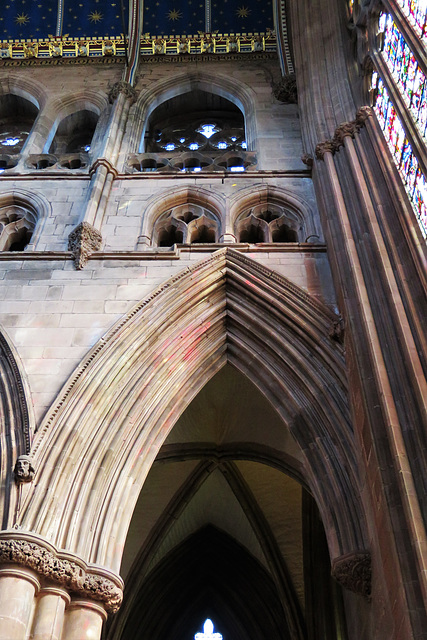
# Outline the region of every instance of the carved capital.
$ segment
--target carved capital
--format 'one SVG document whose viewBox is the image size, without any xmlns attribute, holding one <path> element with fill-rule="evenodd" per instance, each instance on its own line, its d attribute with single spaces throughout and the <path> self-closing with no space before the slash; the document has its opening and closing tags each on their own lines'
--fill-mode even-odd
<svg viewBox="0 0 427 640">
<path fill-rule="evenodd" d="M 335 559 L 332 564 L 332 577 L 343 587 L 351 591 L 359 594 L 369 600 L 371 592 L 371 556 L 369 552 L 364 551 L 350 553 Z"/>
<path fill-rule="evenodd" d="M 87 222 L 81 222 L 70 234 L 68 240 L 68 250 L 72 252 L 76 269 L 80 270 L 84 268 L 90 255 L 101 247 L 102 239 L 101 233 L 97 229 Z"/>
<path fill-rule="evenodd" d="M 14 469 L 15 481 L 17 484 L 30 482 L 34 479 L 35 470 L 33 466 L 33 462 L 31 457 L 27 455 L 20 455 L 17 460 Z"/>
<path fill-rule="evenodd" d="M 110 103 L 113 104 L 120 94 L 124 94 L 125 97 L 131 101 L 132 105 L 137 99 L 137 93 L 133 87 L 128 83 L 124 81 L 119 81 L 112 86 L 109 92 L 108 97 Z"/>
<path fill-rule="evenodd" d="M 368 118 L 374 116 L 374 110 L 369 106 L 361 106 L 363 107 L 359 108 L 356 114 L 356 121 L 355 121 L 359 131 L 363 126 L 364 126 Z"/>
<path fill-rule="evenodd" d="M 314 162 L 313 156 L 312 156 L 309 154 L 304 154 L 301 158 L 301 159 L 304 164 L 310 168 L 313 166 Z"/>
<path fill-rule="evenodd" d="M 298 102 L 296 78 L 295 74 L 289 74 L 282 77 L 279 83 L 275 83 L 272 88 L 273 94 L 276 99 L 284 103 L 289 104 L 295 104 Z"/>
<path fill-rule="evenodd" d="M 340 125 L 337 128 L 334 135 L 333 141 L 335 148 L 336 152 L 344 143 L 344 139 L 347 137 L 355 138 L 354 137 L 358 129 L 354 120 L 349 122 L 345 122 Z"/>
<path fill-rule="evenodd" d="M 334 154 L 335 152 L 335 145 L 333 141 L 329 140 L 330 141 L 325 141 L 317 145 L 315 151 L 316 158 L 320 160 L 324 160 L 325 153 L 329 153 Z"/>
<path fill-rule="evenodd" d="M 88 565 L 83 560 L 64 552 L 59 552 L 50 544 L 33 534 L 27 533 L 20 534 L 17 538 L 17 531 L 5 531 L 0 533 L 0 564 L 17 564 L 31 569 L 40 576 L 64 588 L 70 593 L 101 603 L 108 613 L 115 613 L 120 607 L 123 596 L 122 584 L 120 579 L 104 569 Z"/>
</svg>

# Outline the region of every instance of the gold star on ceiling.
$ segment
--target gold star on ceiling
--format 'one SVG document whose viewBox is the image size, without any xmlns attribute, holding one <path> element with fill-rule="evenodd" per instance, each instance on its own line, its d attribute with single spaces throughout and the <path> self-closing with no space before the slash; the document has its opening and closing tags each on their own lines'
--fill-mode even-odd
<svg viewBox="0 0 427 640">
<path fill-rule="evenodd" d="M 168 20 L 176 21 L 177 20 L 181 18 L 182 18 L 182 14 L 180 10 L 172 9 L 167 13 L 167 16 Z"/>
<path fill-rule="evenodd" d="M 236 10 L 236 15 L 239 17 L 243 18 L 247 18 L 251 12 L 252 11 L 248 8 L 244 6 L 240 7 Z"/>
<path fill-rule="evenodd" d="M 24 25 L 28 23 L 29 21 L 29 17 L 27 14 L 21 13 L 23 14 L 19 14 L 15 19 L 15 22 L 20 25 Z"/>
<path fill-rule="evenodd" d="M 100 22 L 103 18 L 103 14 L 102 14 L 98 11 L 94 11 L 90 13 L 88 17 L 91 22 L 96 23 Z"/>
</svg>

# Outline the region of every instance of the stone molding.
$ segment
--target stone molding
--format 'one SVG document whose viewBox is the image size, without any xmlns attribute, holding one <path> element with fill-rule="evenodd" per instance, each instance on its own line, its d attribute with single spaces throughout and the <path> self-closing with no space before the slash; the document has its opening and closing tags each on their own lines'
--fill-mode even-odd
<svg viewBox="0 0 427 640">
<path fill-rule="evenodd" d="M 289 74 L 282 77 L 278 83 L 273 84 L 272 89 L 273 94 L 276 99 L 283 103 L 288 104 L 297 104 L 298 102 L 296 75 L 294 74 Z"/>
<path fill-rule="evenodd" d="M 81 222 L 70 234 L 68 240 L 68 249 L 72 252 L 75 265 L 77 270 L 83 269 L 87 263 L 90 255 L 101 247 L 102 241 L 102 235 L 97 229 L 87 222 Z"/>
<path fill-rule="evenodd" d="M 29 452 L 31 447 L 30 426 L 30 420 L 24 385 L 22 380 L 21 373 L 11 348 L 4 336 L 0 332 L 0 356 L 3 362 L 0 368 L 3 379 L 8 381 L 8 386 L 13 390 L 16 397 L 15 401 L 19 407 L 19 411 L 16 412 L 17 417 L 19 416 L 21 420 L 21 427 L 25 448 L 25 452 Z"/>
<path fill-rule="evenodd" d="M 108 173 L 112 174 L 114 178 L 117 178 L 118 174 L 118 172 L 110 162 L 105 158 L 98 158 L 93 164 L 90 168 L 89 173 L 92 176 L 96 171 L 99 167 L 105 167 L 107 170 L 107 175 Z"/>
<path fill-rule="evenodd" d="M 360 595 L 369 600 L 371 593 L 371 554 L 367 551 L 359 551 L 357 552 L 352 552 L 343 556 L 334 559 L 331 573 L 333 578 L 343 587 L 351 591 Z"/>
<path fill-rule="evenodd" d="M 354 138 L 366 124 L 368 118 L 374 115 L 374 112 L 372 108 L 368 106 L 363 106 L 357 111 L 355 120 L 343 123 L 335 130 L 334 137 L 331 139 L 320 143 L 316 146 L 315 153 L 317 159 L 324 160 L 325 153 L 330 153 L 333 155 L 344 145 L 344 141 L 346 137 Z"/>
<path fill-rule="evenodd" d="M 312 168 L 314 163 L 314 160 L 312 155 L 305 153 L 301 158 L 301 160 L 304 164 L 310 168 Z"/>
<path fill-rule="evenodd" d="M 131 104 L 135 103 L 138 95 L 135 89 L 127 82 L 122 80 L 115 83 L 111 88 L 108 94 L 109 103 L 113 104 L 120 94 L 123 94 L 126 98 L 130 100 Z"/>
<path fill-rule="evenodd" d="M 98 567 L 91 567 L 78 557 L 66 552 L 59 551 L 52 545 L 35 534 L 13 530 L 0 532 L 0 565 L 20 565 L 33 571 L 39 576 L 48 580 L 65 589 L 71 594 L 75 594 L 79 597 L 91 600 L 102 604 L 107 612 L 114 613 L 120 608 L 123 596 L 123 585 L 121 579 L 105 569 Z"/>
</svg>

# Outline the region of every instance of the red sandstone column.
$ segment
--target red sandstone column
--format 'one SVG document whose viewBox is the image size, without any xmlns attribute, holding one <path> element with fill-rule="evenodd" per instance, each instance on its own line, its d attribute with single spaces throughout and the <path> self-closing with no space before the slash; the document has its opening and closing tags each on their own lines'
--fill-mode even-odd
<svg viewBox="0 0 427 640">
<path fill-rule="evenodd" d="M 30 626 L 34 603 L 34 598 L 40 588 L 40 584 L 35 574 L 29 569 L 12 565 L 4 565 L 0 567 L 0 640 L 26 640 Z"/>
</svg>

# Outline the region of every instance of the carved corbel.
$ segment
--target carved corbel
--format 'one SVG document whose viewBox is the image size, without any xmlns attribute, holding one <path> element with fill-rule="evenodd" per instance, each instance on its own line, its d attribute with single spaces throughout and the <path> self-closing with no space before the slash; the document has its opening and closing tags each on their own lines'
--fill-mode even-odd
<svg viewBox="0 0 427 640">
<path fill-rule="evenodd" d="M 91 254 L 100 249 L 102 241 L 102 235 L 97 229 L 87 222 L 81 222 L 70 234 L 68 240 L 68 250 L 72 252 L 76 269 L 80 270 L 84 268 Z"/>
<path fill-rule="evenodd" d="M 298 101 L 297 91 L 296 74 L 289 74 L 282 77 L 280 82 L 273 84 L 272 90 L 275 98 L 280 101 L 286 104 L 296 104 Z"/>
<path fill-rule="evenodd" d="M 301 158 L 301 159 L 304 164 L 310 168 L 312 168 L 314 163 L 314 161 L 313 156 L 312 156 L 309 154 L 304 154 Z"/>
<path fill-rule="evenodd" d="M 350 553 L 335 559 L 332 564 L 332 576 L 340 585 L 349 590 L 360 595 L 369 600 L 371 593 L 371 556 L 369 552 L 364 551 Z"/>
<path fill-rule="evenodd" d="M 125 97 L 131 101 L 132 105 L 137 99 L 137 93 L 133 87 L 128 83 L 124 81 L 119 81 L 114 84 L 111 88 L 109 92 L 108 97 L 110 104 L 113 104 L 120 94 L 124 94 Z"/>
<path fill-rule="evenodd" d="M 363 106 L 358 109 L 358 110 L 356 114 L 356 121 L 355 119 L 356 125 L 358 130 L 365 126 L 367 119 L 374 116 L 374 110 L 369 106 Z"/>
<path fill-rule="evenodd" d="M 15 463 L 14 472 L 15 480 L 16 484 L 27 483 L 31 482 L 34 478 L 35 470 L 31 456 L 25 455 L 20 455 Z"/>
</svg>

